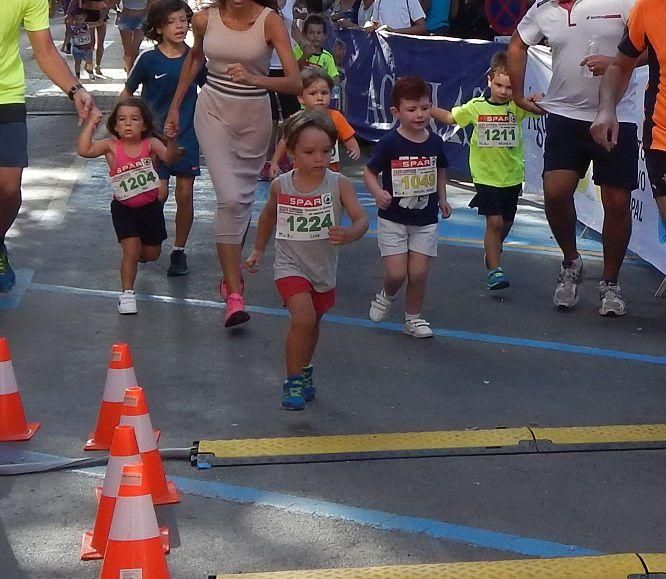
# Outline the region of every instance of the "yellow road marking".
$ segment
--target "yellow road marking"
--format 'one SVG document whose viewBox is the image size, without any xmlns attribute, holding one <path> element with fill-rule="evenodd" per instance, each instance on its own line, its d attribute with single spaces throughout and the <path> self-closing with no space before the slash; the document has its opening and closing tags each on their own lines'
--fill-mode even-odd
<svg viewBox="0 0 666 579">
<path fill-rule="evenodd" d="M 578 444 L 630 443 L 645 442 L 655 442 L 666 441 L 666 424 L 653 424 L 649 425 L 626 425 L 582 427 L 548 428 L 531 428 L 537 440 L 548 440 L 555 444 L 567 445 Z"/>
<path fill-rule="evenodd" d="M 241 574 L 242 579 L 328 579 L 334 578 L 373 579 L 391 579 L 398 578 L 421 579 L 584 579 L 626 579 L 630 575 L 645 575 L 645 570 L 638 556 L 634 554 L 622 554 L 603 556 L 548 559 L 535 559 L 465 563 L 390 566 L 363 568 L 350 568 L 260 573 Z M 662 565 L 662 561 L 666 560 L 666 555 L 641 555 L 645 561 L 654 561 L 654 565 Z M 225 579 L 238 578 L 238 575 L 219 574 L 216 579 Z M 656 572 L 664 567 L 653 568 L 648 565 L 650 572 Z"/>
</svg>

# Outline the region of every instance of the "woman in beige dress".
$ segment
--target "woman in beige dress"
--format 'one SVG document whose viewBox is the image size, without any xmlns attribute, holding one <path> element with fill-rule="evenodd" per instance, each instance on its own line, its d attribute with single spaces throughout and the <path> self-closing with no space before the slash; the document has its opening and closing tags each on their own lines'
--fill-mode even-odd
<svg viewBox="0 0 666 579">
<path fill-rule="evenodd" d="M 256 185 L 269 145 L 272 127 L 269 91 L 299 95 L 302 88 L 298 66 L 294 58 L 288 33 L 278 12 L 276 0 L 220 0 L 213 5 L 195 14 L 192 20 L 194 44 L 183 65 L 180 79 L 165 125 L 178 129 L 178 111 L 186 91 L 206 62 L 208 70 L 207 80 L 198 98 L 195 114 L 195 129 L 216 194 L 215 233 L 218 255 L 223 275 L 219 290 L 226 301 L 225 326 L 230 327 L 247 322 L 250 316 L 245 310 L 241 272 L 241 254 L 244 237 L 249 227 Z M 269 77 L 270 58 L 274 49 L 278 53 L 285 77 Z"/>
</svg>

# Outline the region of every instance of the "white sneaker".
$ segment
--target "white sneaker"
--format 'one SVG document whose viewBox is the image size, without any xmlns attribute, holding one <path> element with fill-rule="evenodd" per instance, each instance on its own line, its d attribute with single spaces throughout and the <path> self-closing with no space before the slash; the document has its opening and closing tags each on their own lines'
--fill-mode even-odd
<svg viewBox="0 0 666 579">
<path fill-rule="evenodd" d="M 553 302 L 556 307 L 561 308 L 572 308 L 578 303 L 579 299 L 578 285 L 582 280 L 583 264 L 580 254 L 572 263 L 571 267 L 565 268 L 562 264 L 553 298 Z"/>
<path fill-rule="evenodd" d="M 130 315 L 137 314 L 137 309 L 136 296 L 134 292 L 125 291 L 119 296 L 118 305 L 118 313 L 125 315 Z"/>
<path fill-rule="evenodd" d="M 369 316 L 373 322 L 380 322 L 386 319 L 387 317 L 393 300 L 389 299 L 384 292 L 383 290 L 376 294 L 372 300 L 370 305 Z"/>
<path fill-rule="evenodd" d="M 598 286 L 601 302 L 599 314 L 603 316 L 623 316 L 626 312 L 626 305 L 622 295 L 621 289 L 618 284 L 613 285 L 609 284 L 604 281 L 600 281 Z"/>
<path fill-rule="evenodd" d="M 402 328 L 404 333 L 416 338 L 430 338 L 434 335 L 429 323 L 423 319 L 406 320 Z"/>
</svg>

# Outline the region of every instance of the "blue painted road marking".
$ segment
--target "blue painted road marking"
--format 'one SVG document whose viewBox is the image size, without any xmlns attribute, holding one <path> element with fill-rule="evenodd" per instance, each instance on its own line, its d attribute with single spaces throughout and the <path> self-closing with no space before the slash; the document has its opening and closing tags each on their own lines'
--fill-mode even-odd
<svg viewBox="0 0 666 579">
<path fill-rule="evenodd" d="M 338 520 L 382 530 L 424 535 L 433 538 L 533 557 L 545 558 L 602 555 L 603 553 L 582 547 L 520 536 L 511 534 L 430 519 L 407 516 L 382 511 L 366 509 L 330 502 L 212 481 L 176 476 L 170 478 L 182 492 L 206 498 L 279 509 L 291 514 L 306 515 Z M 45 462 L 66 459 L 55 455 L 25 451 L 10 447 L 0 447 L 0 462 L 5 463 Z M 105 467 L 88 468 L 71 471 L 101 478 L 105 475 Z"/>
<path fill-rule="evenodd" d="M 660 356 L 558 342 L 537 340 L 441 328 L 432 328 L 436 336 L 457 340 L 497 344 L 574 354 L 660 365 L 666 365 L 666 357 Z M 138 301 L 145 301 L 224 310 L 225 304 L 209 300 L 144 294 L 137 294 Z M 119 292 L 65 286 L 31 283 L 27 289 L 63 294 L 117 298 Z M 333 315 L 328 315 L 324 318 L 325 322 L 365 328 L 382 329 L 402 334 L 402 324 L 385 322 L 375 323 L 368 319 Z M 288 317 L 287 309 L 256 306 L 247 306 L 248 312 L 281 317 Z"/>
</svg>

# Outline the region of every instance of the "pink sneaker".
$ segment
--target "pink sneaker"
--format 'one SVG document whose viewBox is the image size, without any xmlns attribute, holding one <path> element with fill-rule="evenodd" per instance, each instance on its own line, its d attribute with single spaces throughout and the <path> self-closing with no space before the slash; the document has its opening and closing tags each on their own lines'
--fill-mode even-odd
<svg viewBox="0 0 666 579">
<path fill-rule="evenodd" d="M 250 318 L 249 314 L 245 311 L 243 298 L 240 294 L 234 293 L 228 296 L 227 301 L 225 317 L 225 327 L 233 327 L 247 322 Z"/>
<path fill-rule="evenodd" d="M 227 301 L 228 294 L 228 290 L 224 278 L 222 278 L 220 282 L 219 291 L 222 301 Z M 241 272 L 241 296 L 244 292 L 245 287 L 244 284 L 244 279 Z"/>
</svg>

